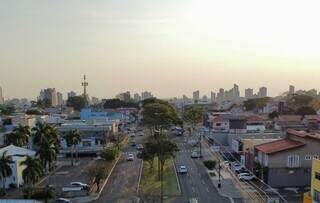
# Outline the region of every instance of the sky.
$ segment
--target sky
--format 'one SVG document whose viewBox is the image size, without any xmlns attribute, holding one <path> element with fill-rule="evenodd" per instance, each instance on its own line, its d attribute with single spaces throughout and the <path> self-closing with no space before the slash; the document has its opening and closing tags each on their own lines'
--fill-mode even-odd
<svg viewBox="0 0 320 203">
<path fill-rule="evenodd" d="M 201 94 L 209 94 L 211 90 L 216 91 L 221 87 L 229 90 L 235 82 L 240 86 L 241 94 L 244 95 L 244 88 L 252 87 L 256 90 L 262 86 L 268 87 L 269 95 L 274 96 L 286 91 L 289 85 L 293 84 L 300 89 L 318 88 L 320 71 L 320 50 L 319 1 L 277 0 L 260 1 L 252 0 L 160 0 L 0 0 L 0 85 L 6 98 L 23 97 L 34 99 L 42 88 L 54 87 L 63 93 L 73 90 L 80 93 L 82 75 L 86 73 L 89 84 L 88 91 L 90 96 L 96 96 L 101 98 L 112 97 L 122 91 L 141 92 L 145 90 L 152 91 L 157 97 L 168 97 L 186 95 L 191 96 L 193 90 L 200 90 Z"/>
</svg>

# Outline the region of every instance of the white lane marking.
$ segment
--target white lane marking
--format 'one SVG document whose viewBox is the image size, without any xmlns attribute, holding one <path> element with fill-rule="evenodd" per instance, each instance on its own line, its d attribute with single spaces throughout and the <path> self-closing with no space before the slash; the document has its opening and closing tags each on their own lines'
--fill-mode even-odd
<svg viewBox="0 0 320 203">
<path fill-rule="evenodd" d="M 228 197 L 231 203 L 235 203 L 234 202 L 233 198 L 229 197 Z"/>
</svg>

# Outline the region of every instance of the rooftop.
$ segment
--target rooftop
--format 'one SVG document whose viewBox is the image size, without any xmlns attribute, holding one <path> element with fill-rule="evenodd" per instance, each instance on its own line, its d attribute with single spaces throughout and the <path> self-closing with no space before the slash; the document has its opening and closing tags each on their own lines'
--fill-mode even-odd
<svg viewBox="0 0 320 203">
<path fill-rule="evenodd" d="M 256 146 L 255 148 L 260 151 L 264 153 L 269 154 L 275 153 L 283 151 L 300 147 L 306 145 L 302 142 L 288 139 L 283 139 L 279 140 L 263 144 Z"/>
</svg>

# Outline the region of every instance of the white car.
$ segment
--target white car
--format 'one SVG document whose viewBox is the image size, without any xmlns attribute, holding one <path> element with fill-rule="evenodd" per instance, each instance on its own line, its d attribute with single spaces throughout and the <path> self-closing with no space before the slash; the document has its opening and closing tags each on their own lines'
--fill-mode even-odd
<svg viewBox="0 0 320 203">
<path fill-rule="evenodd" d="M 70 203 L 72 202 L 68 199 L 62 198 L 57 198 L 59 199 L 55 200 L 55 203 Z"/>
<path fill-rule="evenodd" d="M 179 167 L 179 171 L 177 171 L 181 174 L 186 174 L 188 171 L 186 166 L 182 165 Z"/>
<path fill-rule="evenodd" d="M 134 161 L 134 155 L 131 153 L 130 152 L 127 156 L 127 161 Z"/>
<path fill-rule="evenodd" d="M 81 182 L 71 182 L 70 184 L 71 186 L 80 187 L 85 188 L 83 189 L 89 188 L 89 185 Z"/>
<path fill-rule="evenodd" d="M 240 173 L 238 176 L 239 180 L 242 181 L 250 181 L 254 179 L 255 177 L 252 175 L 248 173 Z"/>
</svg>

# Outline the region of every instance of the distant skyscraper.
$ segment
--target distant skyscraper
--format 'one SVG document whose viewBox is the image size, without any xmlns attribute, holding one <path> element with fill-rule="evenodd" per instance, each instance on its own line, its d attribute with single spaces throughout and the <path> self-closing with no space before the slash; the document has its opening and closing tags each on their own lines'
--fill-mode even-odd
<svg viewBox="0 0 320 203">
<path fill-rule="evenodd" d="M 200 97 L 200 91 L 198 90 L 196 91 L 194 91 L 193 94 L 193 98 L 194 102 L 195 102 L 199 101 Z"/>
<path fill-rule="evenodd" d="M 77 96 L 76 92 L 72 91 L 67 93 L 68 99 L 72 97 L 73 97 Z"/>
<path fill-rule="evenodd" d="M 4 104 L 4 99 L 2 91 L 2 87 L 0 87 L 0 103 L 1 105 Z"/>
<path fill-rule="evenodd" d="M 137 93 L 135 93 L 134 96 L 134 100 L 137 102 L 141 100 L 141 96 Z"/>
<path fill-rule="evenodd" d="M 239 86 L 236 84 L 234 84 L 233 91 L 233 99 L 236 99 L 240 97 L 240 95 Z"/>
<path fill-rule="evenodd" d="M 261 98 L 266 97 L 267 97 L 267 88 L 266 87 L 263 87 L 259 88 L 258 96 Z"/>
<path fill-rule="evenodd" d="M 63 105 L 63 97 L 62 93 L 58 92 L 57 93 L 57 105 L 59 106 Z"/>
<path fill-rule="evenodd" d="M 211 92 L 211 100 L 213 103 L 216 99 L 216 93 L 212 91 Z"/>
<path fill-rule="evenodd" d="M 129 101 L 131 99 L 131 95 L 129 91 L 123 93 L 121 93 L 116 96 L 116 98 L 117 98 L 123 101 Z"/>
<path fill-rule="evenodd" d="M 245 98 L 246 98 L 248 99 L 253 98 L 254 93 L 253 95 L 253 89 L 249 88 L 248 88 L 246 89 L 245 90 Z"/>
<path fill-rule="evenodd" d="M 220 102 L 224 101 L 225 97 L 225 92 L 223 88 L 220 88 L 218 93 L 217 94 L 217 101 Z"/>
<path fill-rule="evenodd" d="M 153 98 L 154 97 L 151 92 L 145 91 L 143 93 L 142 91 L 141 98 L 142 100 L 149 99 L 149 98 Z"/>
<path fill-rule="evenodd" d="M 42 101 L 46 100 L 50 102 L 51 106 L 53 106 L 54 107 L 58 105 L 58 99 L 57 92 L 55 88 L 46 88 L 48 89 L 44 89 L 40 91 L 40 97 L 39 95 L 38 100 Z"/>
<path fill-rule="evenodd" d="M 292 85 L 290 85 L 289 88 L 289 94 L 292 95 L 295 93 L 295 87 Z"/>
</svg>

